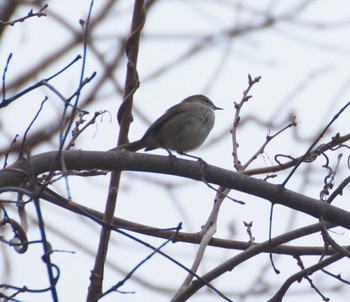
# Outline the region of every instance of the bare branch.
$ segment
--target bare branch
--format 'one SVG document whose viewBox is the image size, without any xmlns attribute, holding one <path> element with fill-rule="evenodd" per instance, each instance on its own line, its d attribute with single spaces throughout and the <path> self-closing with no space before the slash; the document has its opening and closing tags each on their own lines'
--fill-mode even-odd
<svg viewBox="0 0 350 302">
<path fill-rule="evenodd" d="M 44 11 L 48 6 L 48 4 L 44 4 L 44 5 L 39 11 L 35 12 L 31 9 L 26 16 L 10 21 L 1 21 L 0 19 L 0 25 L 8 25 L 12 26 L 16 24 L 16 23 L 23 22 L 28 19 L 34 17 L 39 17 L 39 18 L 43 16 L 47 16 L 45 12 Z"/>
</svg>

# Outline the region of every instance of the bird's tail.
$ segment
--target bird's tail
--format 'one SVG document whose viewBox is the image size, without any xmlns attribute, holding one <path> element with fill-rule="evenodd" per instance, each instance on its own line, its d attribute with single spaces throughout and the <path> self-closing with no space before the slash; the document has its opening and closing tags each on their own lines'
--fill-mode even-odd
<svg viewBox="0 0 350 302">
<path fill-rule="evenodd" d="M 125 149 L 129 151 L 135 152 L 146 147 L 144 142 L 142 140 L 138 140 L 130 143 L 126 143 L 118 146 L 118 147 L 111 149 L 116 151 L 118 150 Z"/>
</svg>

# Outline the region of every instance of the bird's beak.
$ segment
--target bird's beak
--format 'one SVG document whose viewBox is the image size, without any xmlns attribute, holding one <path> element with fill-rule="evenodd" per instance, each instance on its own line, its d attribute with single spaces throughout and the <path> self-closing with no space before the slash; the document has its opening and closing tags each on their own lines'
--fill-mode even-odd
<svg viewBox="0 0 350 302">
<path fill-rule="evenodd" d="M 217 107 L 215 106 L 214 110 L 223 110 L 223 108 Z"/>
</svg>

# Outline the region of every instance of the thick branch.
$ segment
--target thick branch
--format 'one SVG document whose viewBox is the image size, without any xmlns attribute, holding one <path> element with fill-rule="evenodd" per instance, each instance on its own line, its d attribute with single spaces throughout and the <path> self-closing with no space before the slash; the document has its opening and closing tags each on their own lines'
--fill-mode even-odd
<svg viewBox="0 0 350 302">
<path fill-rule="evenodd" d="M 162 229 L 147 225 L 137 223 L 117 217 L 113 217 L 111 230 L 118 228 L 131 231 L 137 233 L 154 237 L 166 239 L 172 238 L 172 242 L 179 242 L 197 244 L 201 243 L 203 236 L 202 232 L 192 233 L 181 232 L 171 229 Z M 267 246 L 262 252 L 295 256 L 308 255 L 317 255 L 322 256 L 335 254 L 337 251 L 331 247 L 317 246 L 280 245 L 277 242 L 275 246 L 271 245 Z M 65 199 L 61 196 L 50 190 L 46 190 L 42 193 L 41 197 L 58 206 L 66 209 L 70 211 L 89 218 L 95 221 L 103 222 L 103 213 Z M 324 229 L 324 224 L 328 228 L 333 228 L 335 225 L 328 223 L 320 222 L 287 232 L 281 238 L 286 237 L 291 240 L 319 232 Z M 212 237 L 208 245 L 221 248 L 240 250 L 244 251 L 254 245 L 260 245 L 256 241 L 254 244 L 244 241 L 216 238 Z M 342 246 L 345 250 L 350 250 L 350 246 Z"/>
<path fill-rule="evenodd" d="M 117 152 L 113 151 L 105 152 L 68 150 L 62 152 L 66 169 L 71 170 L 88 170 L 92 169 L 113 170 L 123 170 L 158 173 L 165 174 L 174 175 L 201 181 L 205 174 L 205 180 L 210 183 L 219 185 L 236 190 L 268 200 L 273 203 L 282 205 L 317 218 L 323 217 L 325 221 L 350 229 L 350 213 L 346 211 L 315 199 L 303 195 L 284 188 L 278 185 L 271 184 L 261 180 L 210 165 L 207 165 L 204 175 L 202 167 L 199 162 L 157 155 L 136 153 L 121 150 Z M 0 188 L 12 186 L 17 186 L 26 181 L 26 176 L 29 170 L 29 163 L 22 159 L 7 168 L 0 171 Z M 36 155 L 30 158 L 30 167 L 33 174 L 37 175 L 54 170 L 61 170 L 61 161 L 57 161 L 53 167 L 58 152 L 53 151 Z"/>
</svg>

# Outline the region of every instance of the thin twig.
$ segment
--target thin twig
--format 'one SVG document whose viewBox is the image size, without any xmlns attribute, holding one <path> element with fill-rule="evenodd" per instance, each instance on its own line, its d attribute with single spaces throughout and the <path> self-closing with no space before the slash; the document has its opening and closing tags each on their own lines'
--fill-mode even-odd
<svg viewBox="0 0 350 302">
<path fill-rule="evenodd" d="M 43 108 L 44 103 L 46 102 L 48 98 L 46 96 L 43 101 L 42 101 L 39 109 L 35 115 L 33 119 L 27 128 L 24 134 L 23 140 L 22 142 L 21 149 L 19 157 L 21 157 L 23 156 L 25 144 L 27 135 L 29 131 L 38 117 Z"/>
<path fill-rule="evenodd" d="M 235 112 L 232 129 L 231 128 L 232 142 L 233 151 L 232 154 L 233 158 L 234 166 L 237 171 L 241 171 L 244 170 L 239 159 L 238 153 L 238 149 L 239 145 L 238 143 L 237 132 L 241 117 L 240 118 L 240 113 L 244 103 L 248 102 L 249 100 L 252 96 L 248 94 L 253 86 L 261 80 L 261 76 L 256 77 L 253 79 L 249 73 L 248 76 L 248 85 L 247 90 L 243 91 L 243 95 L 241 101 L 238 103 L 234 102 Z"/>
<path fill-rule="evenodd" d="M 44 4 L 44 5 L 39 11 L 35 12 L 33 12 L 33 9 L 30 10 L 26 16 L 14 20 L 8 21 L 1 21 L 0 19 L 0 25 L 8 25 L 12 26 L 16 24 L 16 23 L 23 22 L 27 19 L 31 18 L 32 17 L 39 17 L 39 18 L 43 16 L 47 16 L 46 13 L 42 12 L 48 7 L 48 4 Z"/>
<path fill-rule="evenodd" d="M 281 302 L 286 293 L 290 287 L 294 282 L 298 282 L 304 277 L 310 275 L 315 272 L 329 265 L 338 261 L 344 257 L 344 255 L 339 253 L 337 253 L 309 267 L 304 269 L 297 273 L 296 273 L 288 278 L 273 297 L 268 300 L 267 302 Z"/>
<path fill-rule="evenodd" d="M 265 142 L 263 144 L 256 152 L 245 164 L 241 166 L 241 170 L 244 171 L 248 168 L 248 167 L 258 156 L 259 155 L 263 153 L 266 147 L 272 140 L 273 139 L 283 132 L 291 127 L 295 127 L 297 125 L 295 121 L 295 117 L 293 117 L 293 120 L 287 125 L 281 129 L 273 135 L 267 135 L 266 138 Z"/>
<path fill-rule="evenodd" d="M 337 112 L 331 120 L 326 126 L 315 140 L 310 146 L 305 153 L 298 161 L 295 165 L 292 170 L 281 185 L 284 187 L 304 160 L 308 157 L 310 153 L 319 141 L 324 135 L 331 126 L 338 118 L 347 108 L 350 104 L 350 100 Z"/>
<path fill-rule="evenodd" d="M 56 77 L 70 67 L 82 57 L 78 55 L 67 65 L 53 75 L 36 83 L 11 97 L 3 100 L 0 104 L 0 108 L 8 106 L 10 104 L 17 99 L 30 92 L 40 87 L 45 85 L 49 87 L 47 84 L 50 80 Z"/>
<path fill-rule="evenodd" d="M 6 98 L 6 74 L 8 70 L 9 64 L 11 60 L 13 54 L 11 53 L 10 53 L 7 59 L 7 61 L 3 72 L 2 81 L 2 102 L 0 103 L 3 103 Z"/>
<path fill-rule="evenodd" d="M 295 158 L 293 158 L 289 161 L 285 163 L 280 163 L 277 165 L 260 168 L 257 168 L 244 171 L 242 173 L 246 175 L 257 175 L 262 174 L 273 173 L 285 170 L 294 167 L 300 160 L 308 162 L 314 161 L 321 153 L 331 149 L 345 142 L 350 140 L 350 134 L 348 134 L 341 136 L 337 133 L 329 142 L 320 144 L 319 146 L 315 148 L 305 157 L 305 154 Z"/>
</svg>

